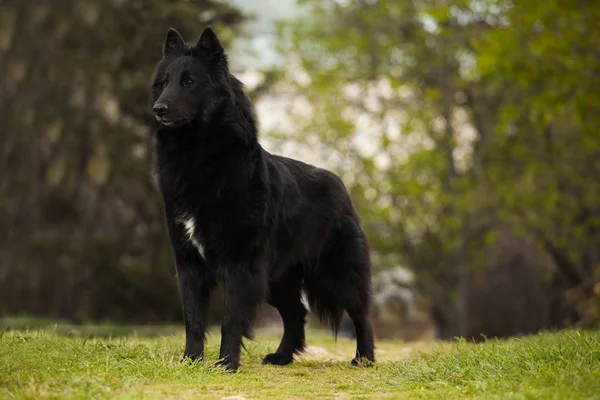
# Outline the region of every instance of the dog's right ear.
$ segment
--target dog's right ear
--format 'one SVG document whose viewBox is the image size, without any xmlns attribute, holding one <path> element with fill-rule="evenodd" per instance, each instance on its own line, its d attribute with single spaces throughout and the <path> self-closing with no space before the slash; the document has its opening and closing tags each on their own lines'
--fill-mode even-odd
<svg viewBox="0 0 600 400">
<path fill-rule="evenodd" d="M 210 27 L 206 27 L 201 34 L 195 47 L 199 51 L 203 53 L 212 56 L 217 55 L 221 55 L 225 52 L 214 30 Z"/>
<path fill-rule="evenodd" d="M 173 28 L 169 28 L 167 32 L 166 38 L 163 47 L 163 57 L 175 56 L 182 55 L 185 49 L 185 43 L 182 37 L 177 30 Z"/>
</svg>

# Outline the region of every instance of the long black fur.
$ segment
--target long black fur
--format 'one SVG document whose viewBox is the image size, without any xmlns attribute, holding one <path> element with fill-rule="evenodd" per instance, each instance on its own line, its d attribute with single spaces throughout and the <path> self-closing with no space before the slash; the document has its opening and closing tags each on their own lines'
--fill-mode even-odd
<svg viewBox="0 0 600 400">
<path fill-rule="evenodd" d="M 291 159 L 270 154 L 261 147 L 257 138 L 257 123 L 251 102 L 244 93 L 242 85 L 229 71 L 225 53 L 214 32 L 206 27 L 196 45 L 186 44 L 175 30 L 169 29 L 163 50 L 163 59 L 158 63 L 153 81 L 153 108 L 157 118 L 156 141 L 156 165 L 170 239 L 173 247 L 186 328 L 185 358 L 203 358 L 207 311 L 211 291 L 219 280 L 225 284 L 225 303 L 219 363 L 232 370 L 238 369 L 242 337 L 251 337 L 253 320 L 260 303 L 265 299 L 280 312 L 284 325 L 284 335 L 277 351 L 264 357 L 263 364 L 289 364 L 305 345 L 304 327 L 307 311 L 301 300 L 301 292 L 305 291 L 312 310 L 336 332 L 345 309 L 354 322 L 357 334 L 357 352 L 353 363 L 374 361 L 374 339 L 367 316 L 370 303 L 370 265 L 368 244 L 349 196 L 341 180 L 331 172 Z"/>
</svg>

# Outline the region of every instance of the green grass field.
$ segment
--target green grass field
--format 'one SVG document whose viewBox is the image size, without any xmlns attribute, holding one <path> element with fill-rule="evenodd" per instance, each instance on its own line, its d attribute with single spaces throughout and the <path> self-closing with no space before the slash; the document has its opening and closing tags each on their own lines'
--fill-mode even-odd
<svg viewBox="0 0 600 400">
<path fill-rule="evenodd" d="M 308 332 L 309 352 L 294 364 L 285 367 L 261 366 L 261 356 L 277 348 L 278 332 L 258 331 L 256 342 L 248 342 L 241 369 L 236 373 L 228 373 L 210 366 L 217 358 L 219 338 L 216 333 L 209 337 L 206 361 L 193 364 L 179 363 L 185 337 L 178 331 L 168 330 L 163 335 L 152 338 L 133 333 L 115 338 L 83 337 L 84 333 L 46 329 L 26 331 L 4 329 L 0 339 L 0 399 L 11 398 L 217 398 L 247 399 L 348 398 L 410 398 L 553 399 L 600 398 L 600 332 L 572 331 L 478 344 L 461 342 L 441 344 L 437 343 L 407 343 L 379 341 L 377 350 L 378 362 L 373 368 L 351 367 L 349 363 L 354 351 L 354 341 L 339 338 L 336 343 L 328 333 L 312 330 Z"/>
</svg>

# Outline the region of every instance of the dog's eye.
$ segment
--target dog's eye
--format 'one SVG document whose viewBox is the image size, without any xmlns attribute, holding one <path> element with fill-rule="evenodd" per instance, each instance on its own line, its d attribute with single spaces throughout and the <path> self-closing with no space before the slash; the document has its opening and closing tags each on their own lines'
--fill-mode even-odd
<svg viewBox="0 0 600 400">
<path fill-rule="evenodd" d="M 152 86 L 160 89 L 164 89 L 168 82 L 166 79 L 164 80 L 156 81 Z"/>
<path fill-rule="evenodd" d="M 194 86 L 192 85 L 196 82 L 195 81 L 189 78 L 184 81 L 184 86 L 190 88 L 188 87 Z"/>
</svg>

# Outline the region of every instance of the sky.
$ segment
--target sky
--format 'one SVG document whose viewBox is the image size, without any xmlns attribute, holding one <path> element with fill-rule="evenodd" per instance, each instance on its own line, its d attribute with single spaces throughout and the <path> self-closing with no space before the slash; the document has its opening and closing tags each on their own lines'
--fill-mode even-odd
<svg viewBox="0 0 600 400">
<path fill-rule="evenodd" d="M 271 65 L 280 59 L 274 49 L 274 45 L 276 37 L 275 26 L 275 22 L 279 20 L 293 18 L 298 15 L 299 8 L 296 4 L 296 0 L 229 0 L 228 3 L 232 4 L 253 17 L 251 21 L 247 23 L 246 27 L 251 38 L 244 40 L 237 40 L 234 51 L 236 54 L 236 62 L 232 62 L 232 66 L 236 69 L 259 68 L 263 68 Z M 247 54 L 252 51 L 258 55 L 253 56 Z"/>
</svg>

